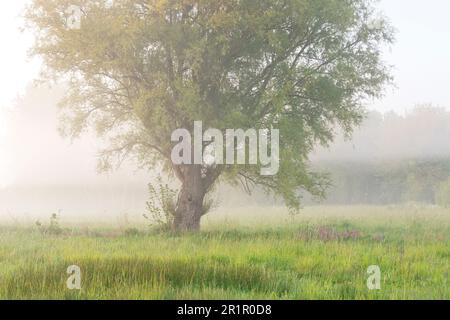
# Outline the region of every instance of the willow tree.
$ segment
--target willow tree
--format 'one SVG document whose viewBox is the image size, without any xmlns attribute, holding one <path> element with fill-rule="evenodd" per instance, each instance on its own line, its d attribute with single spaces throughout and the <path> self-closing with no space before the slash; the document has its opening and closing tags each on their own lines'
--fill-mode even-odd
<svg viewBox="0 0 450 320">
<path fill-rule="evenodd" d="M 321 195 L 323 191 L 322 177 L 308 168 L 308 155 L 317 143 L 326 145 L 333 140 L 335 129 L 340 127 L 348 134 L 361 120 L 364 113 L 363 102 L 380 94 L 384 85 L 390 81 L 389 70 L 380 58 L 382 47 L 393 40 L 390 25 L 375 10 L 371 0 L 62 0 L 34 0 L 26 12 L 27 26 L 35 31 L 36 39 L 32 52 L 44 61 L 44 74 L 51 79 L 61 79 L 68 83 L 67 97 L 63 103 L 63 127 L 68 135 L 75 136 L 92 127 L 109 142 L 108 148 L 101 153 L 100 162 L 105 168 L 119 163 L 130 156 L 141 165 L 151 169 L 162 163 L 164 170 L 178 178 L 181 185 L 175 211 L 174 228 L 178 230 L 199 230 L 201 217 L 205 214 L 205 197 L 220 178 L 240 184 L 249 192 L 258 185 L 268 192 L 283 198 L 288 207 L 299 207 L 299 190 L 305 190 L 315 195 Z M 280 129 L 280 161 L 278 175 L 261 176 L 260 165 L 173 164 L 171 155 L 174 145 L 170 136 L 176 129 L 185 128 L 192 132 L 194 121 L 202 121 L 204 126 L 221 130 L 231 128 Z M 80 15 L 78 23 L 72 21 L 77 8 Z"/>
</svg>

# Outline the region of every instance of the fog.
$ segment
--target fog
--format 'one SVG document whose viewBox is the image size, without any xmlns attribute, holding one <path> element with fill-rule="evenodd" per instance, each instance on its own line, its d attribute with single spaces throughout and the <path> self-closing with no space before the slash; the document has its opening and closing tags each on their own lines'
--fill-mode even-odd
<svg viewBox="0 0 450 320">
<path fill-rule="evenodd" d="M 59 131 L 59 109 L 57 105 L 63 94 L 64 89 L 30 86 L 24 96 L 18 99 L 14 107 L 3 111 L 4 127 L 1 146 L 1 152 L 5 170 L 1 171 L 0 208 L 0 215 L 4 217 L 29 217 L 48 216 L 54 212 L 59 212 L 63 215 L 74 217 L 90 217 L 94 214 L 104 218 L 127 212 L 143 212 L 150 174 L 136 168 L 128 163 L 112 173 L 99 174 L 97 168 L 97 155 L 101 142 L 89 133 L 73 141 L 62 137 Z"/>
<path fill-rule="evenodd" d="M 97 168 L 97 154 L 102 142 L 93 135 L 88 133 L 73 141 L 62 137 L 59 133 L 58 101 L 62 98 L 64 90 L 57 87 L 29 86 L 26 93 L 10 108 L 3 110 L 3 126 L 1 142 L 2 167 L 8 169 L 1 171 L 0 212 L 1 220 L 26 221 L 47 217 L 52 213 L 58 213 L 68 219 L 86 220 L 94 217 L 100 219 L 115 219 L 126 214 L 140 218 L 144 212 L 147 198 L 147 185 L 156 174 L 139 169 L 132 163 L 126 161 L 120 169 L 110 173 L 98 173 Z M 450 113 L 443 108 L 430 105 L 420 105 L 402 115 L 392 112 L 381 113 L 374 111 L 369 112 L 360 127 L 356 128 L 351 138 L 342 136 L 337 129 L 336 142 L 328 147 L 319 147 L 311 156 L 311 166 L 321 172 L 330 172 L 339 164 L 350 163 L 354 166 L 363 166 L 368 163 L 392 163 L 416 160 L 450 159 L 450 149 L 447 144 L 450 133 Z M 256 193 L 253 197 L 243 196 L 241 192 L 229 187 L 221 186 L 215 197 L 219 205 L 236 206 L 261 204 L 272 205 L 274 201 Z M 222 201 L 224 194 L 228 200 Z"/>
<path fill-rule="evenodd" d="M 388 161 L 418 159 L 437 159 L 450 157 L 450 148 L 447 141 L 450 136 L 450 113 L 444 108 L 428 104 L 423 105 L 417 105 L 409 111 L 402 115 L 392 111 L 382 113 L 375 111 L 368 112 L 364 121 L 354 132 L 350 138 L 345 137 L 339 134 L 335 141 L 329 148 L 319 147 L 310 159 L 314 161 Z"/>
<path fill-rule="evenodd" d="M 406 1 L 381 0 L 377 6 L 391 21 L 397 32 L 394 48 L 386 48 L 385 59 L 391 65 L 396 87 L 387 87 L 384 98 L 367 102 L 369 111 L 365 120 L 350 138 L 343 137 L 337 129 L 335 142 L 327 147 L 318 147 L 311 156 L 311 167 L 318 172 L 329 172 L 332 179 L 328 203 L 346 204 L 363 202 L 380 204 L 410 201 L 434 202 L 433 192 L 441 180 L 445 180 L 450 173 L 444 165 L 450 163 L 450 148 L 448 141 L 450 134 L 450 102 L 446 87 L 449 70 L 448 58 L 450 51 L 449 42 L 443 40 L 447 36 L 450 20 L 446 18 L 450 2 L 443 0 L 433 0 L 427 7 L 420 0 Z M 31 221 L 59 212 L 62 217 L 82 219 L 98 218 L 109 219 L 128 214 L 140 217 L 145 210 L 148 184 L 158 172 L 138 171 L 133 163 L 125 162 L 122 168 L 109 174 L 97 172 L 97 154 L 102 142 L 89 133 L 74 141 L 62 138 L 58 132 L 58 101 L 64 96 L 64 89 L 57 86 L 52 88 L 27 85 L 36 77 L 41 65 L 36 59 L 26 59 L 26 52 L 32 44 L 32 34 L 18 31 L 22 24 L 20 13 L 29 0 L 3 1 L 0 5 L 0 32 L 9 49 L 0 51 L 0 62 L 3 72 L 0 76 L 2 91 L 0 98 L 0 219 L 10 221 Z M 215 193 L 220 206 L 262 205 L 281 204 L 258 193 L 249 198 L 231 187 L 223 186 Z M 389 176 L 402 176 L 395 183 L 398 197 L 386 199 L 375 199 L 380 190 L 369 189 L 380 177 Z M 358 190 L 367 190 L 368 196 L 353 198 L 335 192 L 340 189 L 353 194 Z M 417 179 L 420 188 L 416 188 L 425 198 L 410 195 L 412 191 L 403 186 L 414 186 Z M 371 178 L 354 183 L 353 179 L 363 176 Z M 9 101 L 20 92 L 21 96 L 13 102 Z M 305 197 L 306 204 L 316 203 Z M 436 176 L 435 171 L 440 172 L 434 180 L 428 176 Z"/>
</svg>

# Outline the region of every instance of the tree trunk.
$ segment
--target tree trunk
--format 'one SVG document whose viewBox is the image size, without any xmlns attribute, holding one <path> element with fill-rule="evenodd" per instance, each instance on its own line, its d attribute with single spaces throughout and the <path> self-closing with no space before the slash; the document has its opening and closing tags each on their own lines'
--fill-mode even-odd
<svg viewBox="0 0 450 320">
<path fill-rule="evenodd" d="M 204 213 L 204 201 L 206 193 L 203 183 L 201 168 L 199 165 L 191 165 L 185 167 L 183 171 L 183 179 L 181 188 L 178 199 L 175 215 L 173 229 L 178 232 L 196 232 L 200 230 L 200 221 Z"/>
</svg>

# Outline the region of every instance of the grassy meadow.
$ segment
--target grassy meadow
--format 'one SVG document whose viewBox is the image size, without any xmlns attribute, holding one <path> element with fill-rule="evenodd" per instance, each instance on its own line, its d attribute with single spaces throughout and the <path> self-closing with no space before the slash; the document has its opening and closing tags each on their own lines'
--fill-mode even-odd
<svg viewBox="0 0 450 320">
<path fill-rule="evenodd" d="M 222 209 L 205 217 L 202 233 L 183 236 L 159 233 L 145 226 L 145 222 L 138 219 L 123 225 L 92 223 L 88 227 L 79 222 L 60 220 L 62 232 L 47 233 L 31 223 L 22 225 L 4 223 L 0 230 L 0 299 L 450 299 L 450 285 L 448 274 L 450 264 L 450 210 L 416 206 L 399 207 L 306 207 L 299 215 L 291 216 L 284 209 L 272 208 Z M 69 265 L 78 265 L 82 271 L 82 289 L 78 291 L 67 290 L 66 283 L 68 276 L 66 271 Z M 381 290 L 368 290 L 366 283 L 368 278 L 367 269 L 370 265 L 378 265 L 381 270 Z"/>
</svg>

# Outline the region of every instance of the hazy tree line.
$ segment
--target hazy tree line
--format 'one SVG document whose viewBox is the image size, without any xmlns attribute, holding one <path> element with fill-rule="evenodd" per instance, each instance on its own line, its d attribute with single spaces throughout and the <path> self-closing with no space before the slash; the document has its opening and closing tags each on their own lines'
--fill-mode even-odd
<svg viewBox="0 0 450 320">
<path fill-rule="evenodd" d="M 332 184 L 327 193 L 325 203 L 352 204 L 360 203 L 369 204 L 388 204 L 406 202 L 418 202 L 447 205 L 450 197 L 448 185 L 450 174 L 450 147 L 448 141 L 450 134 L 450 113 L 443 108 L 421 105 L 402 116 L 392 112 L 385 114 L 374 112 L 369 113 L 364 123 L 354 134 L 353 139 L 347 141 L 343 138 L 339 139 L 329 150 L 319 150 L 313 159 L 316 170 L 329 172 Z"/>
<path fill-rule="evenodd" d="M 450 146 L 448 142 L 450 135 L 450 112 L 443 108 L 427 105 L 420 105 L 402 115 L 395 112 L 383 113 L 375 111 L 369 112 L 360 127 L 356 129 L 351 138 L 340 135 L 329 148 L 318 148 L 311 160 L 314 171 L 328 174 L 329 186 L 324 199 L 316 199 L 304 192 L 303 205 L 318 204 L 340 205 L 357 204 L 386 205 L 413 202 L 446 206 L 450 206 Z M 261 195 L 257 199 L 257 203 L 272 204 L 274 200 Z"/>
<path fill-rule="evenodd" d="M 302 205 L 321 203 L 330 204 L 386 204 L 414 202 L 449 205 L 450 193 L 450 146 L 448 142 L 450 135 L 450 112 L 442 108 L 430 106 L 420 106 L 405 114 L 370 112 L 359 128 L 355 130 L 350 140 L 340 136 L 329 148 L 319 148 L 309 160 L 315 171 L 328 173 L 331 184 L 324 199 L 319 202 L 305 194 Z M 127 212 L 139 214 L 144 211 L 148 194 L 146 185 L 152 178 L 147 174 L 130 168 L 110 176 L 96 175 L 95 170 L 95 145 L 87 137 L 84 142 L 73 145 L 59 137 L 57 131 L 57 114 L 55 106 L 61 91 L 32 88 L 11 112 L 9 117 L 10 133 L 7 141 L 11 147 L 4 150 L 14 158 L 11 169 L 17 177 L 12 184 L 0 190 L 1 212 L 14 214 L 37 213 L 47 214 L 51 211 L 61 210 L 64 215 L 103 213 L 107 216 Z M 283 203 L 256 190 L 250 198 L 230 186 L 219 186 L 217 204 L 222 206 L 269 205 L 279 205 Z"/>
<path fill-rule="evenodd" d="M 446 194 L 447 182 L 450 175 L 450 159 L 417 159 L 412 160 L 389 162 L 361 163 L 341 162 L 330 164 L 320 164 L 322 168 L 329 172 L 332 179 L 332 185 L 327 192 L 327 196 L 324 202 L 331 204 L 367 204 L 382 205 L 406 202 L 416 202 L 447 205 L 450 194 Z"/>
</svg>

